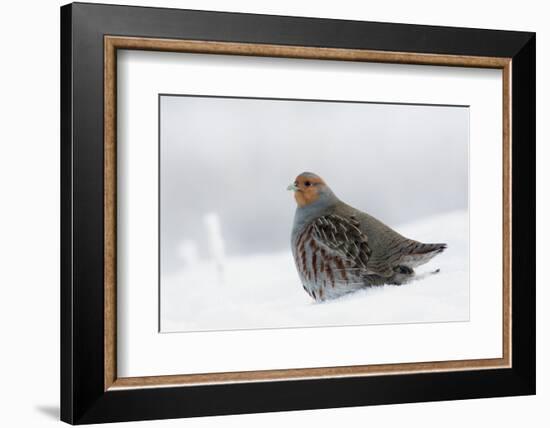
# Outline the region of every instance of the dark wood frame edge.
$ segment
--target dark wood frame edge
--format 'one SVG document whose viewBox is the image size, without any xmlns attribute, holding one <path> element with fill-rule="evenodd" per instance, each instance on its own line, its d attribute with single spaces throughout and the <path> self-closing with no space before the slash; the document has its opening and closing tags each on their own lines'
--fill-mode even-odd
<svg viewBox="0 0 550 428">
<path fill-rule="evenodd" d="M 319 19 L 76 3 L 61 7 L 61 345 L 61 420 L 76 424 L 340 407 L 427 401 L 452 400 L 534 394 L 536 390 L 535 221 L 536 38 L 535 33 Z M 511 132 L 514 143 L 511 147 L 512 180 L 512 263 L 512 367 L 492 370 L 469 370 L 352 377 L 262 381 L 177 387 L 118 389 L 105 390 L 104 353 L 104 235 L 103 82 L 104 36 L 108 34 L 173 39 L 226 41 L 240 43 L 312 46 L 382 51 L 393 51 L 512 58 L 511 71 Z"/>
</svg>

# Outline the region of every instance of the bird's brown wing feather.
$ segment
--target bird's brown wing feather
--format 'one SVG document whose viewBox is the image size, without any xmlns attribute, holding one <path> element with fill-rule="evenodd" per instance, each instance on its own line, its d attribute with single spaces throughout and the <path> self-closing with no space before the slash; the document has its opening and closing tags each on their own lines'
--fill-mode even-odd
<svg viewBox="0 0 550 428">
<path fill-rule="evenodd" d="M 335 214 L 321 216 L 312 222 L 312 236 L 316 243 L 348 262 L 355 268 L 359 268 L 366 275 L 373 275 L 390 276 L 394 273 L 392 269 L 382 264 L 370 262 L 371 252 L 368 243 L 368 238 L 366 234 L 360 230 L 359 223 L 357 219 L 353 217 L 346 217 Z"/>
</svg>

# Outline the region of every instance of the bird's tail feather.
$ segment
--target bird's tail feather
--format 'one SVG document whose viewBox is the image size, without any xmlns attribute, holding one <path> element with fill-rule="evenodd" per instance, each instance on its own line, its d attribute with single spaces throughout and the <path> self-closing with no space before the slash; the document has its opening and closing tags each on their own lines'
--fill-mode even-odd
<svg viewBox="0 0 550 428">
<path fill-rule="evenodd" d="M 435 244 L 429 243 L 431 244 L 420 244 L 413 253 L 414 254 L 423 254 L 430 253 L 434 252 L 439 253 L 443 252 L 447 247 L 447 244 L 443 243 L 433 243 Z"/>
<path fill-rule="evenodd" d="M 447 248 L 447 244 L 443 243 L 426 244 L 422 243 L 418 243 L 418 244 L 414 246 L 408 254 L 404 255 L 400 263 L 401 264 L 411 268 L 415 268 L 426 263 L 438 254 L 442 252 Z"/>
</svg>

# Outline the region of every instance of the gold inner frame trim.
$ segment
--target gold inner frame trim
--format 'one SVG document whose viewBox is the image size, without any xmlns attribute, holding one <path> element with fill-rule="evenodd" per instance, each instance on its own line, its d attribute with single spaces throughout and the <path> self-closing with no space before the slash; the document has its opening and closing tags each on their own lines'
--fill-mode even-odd
<svg viewBox="0 0 550 428">
<path fill-rule="evenodd" d="M 151 387 L 188 386 L 210 384 L 294 380 L 302 379 L 352 377 L 414 373 L 506 368 L 511 367 L 511 329 L 512 325 L 511 312 L 511 190 L 512 180 L 511 157 L 511 72 L 511 58 L 429 54 L 296 46 L 146 38 L 133 37 L 105 36 L 104 41 L 104 390 Z M 502 324 L 503 346 L 501 358 L 350 366 L 282 369 L 271 370 L 119 378 L 117 374 L 116 267 L 116 176 L 116 123 L 117 49 L 251 56 L 406 64 L 488 68 L 501 69 L 503 86 L 503 277 L 503 320 Z"/>
</svg>

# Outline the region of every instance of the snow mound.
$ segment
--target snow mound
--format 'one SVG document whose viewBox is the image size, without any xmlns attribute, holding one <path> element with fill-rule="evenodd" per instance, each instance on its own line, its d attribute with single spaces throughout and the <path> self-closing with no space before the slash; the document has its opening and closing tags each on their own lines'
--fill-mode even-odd
<svg viewBox="0 0 550 428">
<path fill-rule="evenodd" d="M 468 212 L 454 212 L 425 219 L 395 228 L 398 232 L 410 238 L 425 242 L 444 242 L 448 244 L 447 250 L 416 270 L 418 279 L 401 286 L 390 285 L 367 288 L 334 300 L 316 304 L 302 289 L 290 250 L 280 253 L 235 257 L 227 256 L 221 269 L 215 261 L 199 261 L 176 274 L 163 275 L 161 283 L 161 332 L 307 327 L 402 323 L 465 321 L 469 319 L 469 293 Z M 434 275 L 427 275 L 436 269 L 441 271 Z"/>
</svg>

